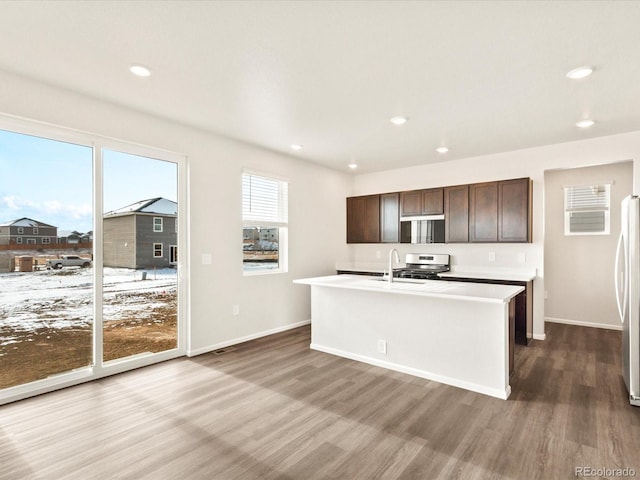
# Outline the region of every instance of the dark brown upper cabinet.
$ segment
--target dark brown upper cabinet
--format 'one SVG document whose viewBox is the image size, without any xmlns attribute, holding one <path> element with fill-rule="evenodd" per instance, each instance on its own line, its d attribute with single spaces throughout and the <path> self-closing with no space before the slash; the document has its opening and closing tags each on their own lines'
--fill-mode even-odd
<svg viewBox="0 0 640 480">
<path fill-rule="evenodd" d="M 423 206 L 422 213 L 428 215 L 438 215 L 444 213 L 443 196 L 443 188 L 434 188 L 432 189 L 423 190 Z"/>
<path fill-rule="evenodd" d="M 408 216 L 429 215 L 445 215 L 445 243 L 485 242 L 522 243 L 532 241 L 532 181 L 528 178 L 518 179 L 394 193 L 353 197 L 347 198 L 347 243 L 400 243 L 400 218 Z"/>
<path fill-rule="evenodd" d="M 350 197 L 346 198 L 347 222 L 347 243 L 380 243 L 380 195 L 366 195 L 368 196 Z"/>
<path fill-rule="evenodd" d="M 471 184 L 469 187 L 469 242 L 498 242 L 498 182 L 486 182 L 488 183 Z"/>
<path fill-rule="evenodd" d="M 520 179 L 508 180 L 498 182 L 498 242 L 524 243 L 532 241 L 532 183 L 529 177 Z"/>
<path fill-rule="evenodd" d="M 456 186 L 444 188 L 444 204 L 445 226 L 445 239 L 446 243 L 464 243 L 469 241 L 469 185 Z"/>
<path fill-rule="evenodd" d="M 380 235 L 382 243 L 400 243 L 400 193 L 391 193 L 389 194 L 380 194 Z"/>
<path fill-rule="evenodd" d="M 400 199 L 401 205 L 400 212 L 401 216 L 411 216 L 426 215 L 443 214 L 443 188 L 435 188 L 433 189 L 419 190 L 400 192 Z"/>
<path fill-rule="evenodd" d="M 413 216 L 422 214 L 422 190 L 415 190 L 413 191 L 408 191 L 402 192 L 400 196 L 401 200 L 401 216 Z"/>
</svg>

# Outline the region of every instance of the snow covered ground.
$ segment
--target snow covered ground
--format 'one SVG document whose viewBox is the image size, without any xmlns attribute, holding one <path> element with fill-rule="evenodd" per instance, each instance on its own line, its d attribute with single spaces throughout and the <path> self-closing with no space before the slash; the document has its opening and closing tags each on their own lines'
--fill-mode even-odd
<svg viewBox="0 0 640 480">
<path fill-rule="evenodd" d="M 0 274 L 0 346 L 20 341 L 20 333 L 32 332 L 42 328 L 82 328 L 91 325 L 93 320 L 93 268 L 63 268 L 65 269 L 33 272 Z M 143 321 L 151 314 L 154 306 L 166 304 L 164 296 L 177 294 L 177 274 L 175 269 L 143 270 L 135 270 L 123 268 L 105 268 L 103 284 L 103 321 L 116 320 L 133 316 Z M 146 279 L 142 280 L 143 272 L 146 272 Z"/>
</svg>

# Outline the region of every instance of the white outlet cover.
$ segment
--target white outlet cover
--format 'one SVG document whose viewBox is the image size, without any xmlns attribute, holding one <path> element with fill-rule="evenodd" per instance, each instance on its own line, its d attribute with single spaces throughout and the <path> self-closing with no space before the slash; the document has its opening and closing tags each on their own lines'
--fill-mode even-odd
<svg viewBox="0 0 640 480">
<path fill-rule="evenodd" d="M 204 265 L 208 265 L 212 264 L 212 254 L 208 253 L 203 253 L 202 256 L 202 264 Z"/>
</svg>

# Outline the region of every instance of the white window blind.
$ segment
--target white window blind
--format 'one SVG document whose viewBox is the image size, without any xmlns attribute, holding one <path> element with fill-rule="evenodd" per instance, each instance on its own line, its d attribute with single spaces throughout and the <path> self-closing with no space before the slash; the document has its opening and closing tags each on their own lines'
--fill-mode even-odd
<svg viewBox="0 0 640 480">
<path fill-rule="evenodd" d="M 248 173 L 243 173 L 242 178 L 243 187 L 242 190 L 242 200 L 243 222 L 246 225 L 257 226 L 286 226 L 288 222 L 288 183 L 279 179 L 269 178 Z"/>
<path fill-rule="evenodd" d="M 565 235 L 609 234 L 610 184 L 595 184 L 593 185 L 571 186 L 564 188 L 565 194 Z"/>
</svg>

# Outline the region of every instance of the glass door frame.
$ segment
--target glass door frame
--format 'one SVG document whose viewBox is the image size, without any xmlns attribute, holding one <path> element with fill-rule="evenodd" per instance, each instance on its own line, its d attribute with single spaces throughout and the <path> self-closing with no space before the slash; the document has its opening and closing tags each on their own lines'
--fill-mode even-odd
<svg viewBox="0 0 640 480">
<path fill-rule="evenodd" d="M 8 115 L 0 114 L 0 129 L 23 134 L 89 147 L 93 149 L 93 298 L 93 361 L 92 365 L 56 375 L 40 380 L 0 390 L 0 405 L 48 392 L 186 355 L 189 312 L 189 281 L 188 196 L 188 160 L 186 155 L 109 138 L 93 134 Z M 169 350 L 103 362 L 103 168 L 102 154 L 104 149 L 117 151 L 175 163 L 177 167 L 178 239 L 177 243 L 181 251 L 177 266 L 177 290 L 178 294 L 177 317 L 177 347 Z"/>
</svg>

